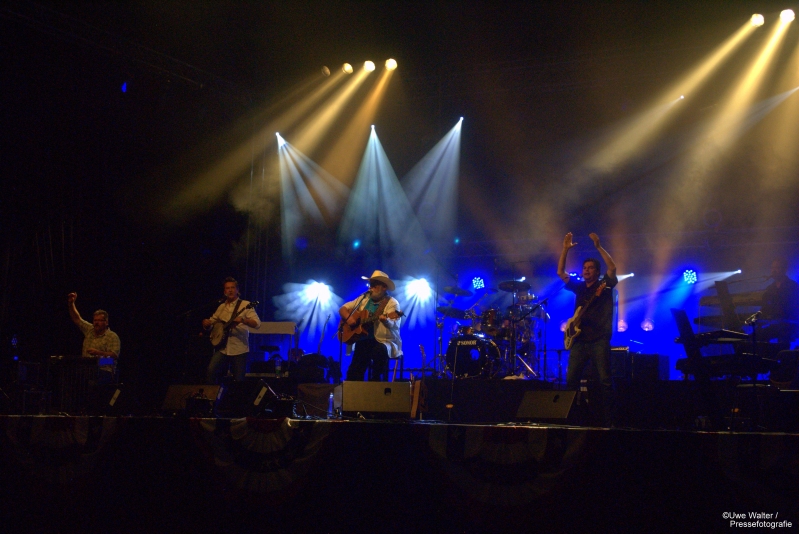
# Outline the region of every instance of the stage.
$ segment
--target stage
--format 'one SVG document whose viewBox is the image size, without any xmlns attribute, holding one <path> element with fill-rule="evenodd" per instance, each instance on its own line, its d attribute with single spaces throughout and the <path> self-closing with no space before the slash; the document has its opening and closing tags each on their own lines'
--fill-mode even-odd
<svg viewBox="0 0 799 534">
<path fill-rule="evenodd" d="M 551 391 L 529 381 L 429 383 L 425 419 L 209 418 L 142 416 L 0 415 L 0 465 L 3 515 L 14 532 L 238 532 L 257 529 L 266 532 L 501 532 L 718 531 L 730 528 L 728 514 L 774 514 L 759 516 L 773 523 L 799 521 L 799 433 L 795 431 L 689 431 L 703 420 L 692 408 L 691 383 L 664 383 L 643 399 L 640 390 L 627 391 L 624 424 L 629 425 L 649 412 L 648 424 L 614 428 L 521 422 L 512 415 L 491 423 L 444 422 L 446 415 L 463 419 L 487 418 L 480 406 L 493 405 L 494 414 L 503 415 L 500 398 L 523 398 L 525 391 Z M 728 425 L 751 428 L 788 413 L 775 414 L 760 402 L 758 422 L 744 405 L 731 405 L 740 418 L 724 419 Z M 664 398 L 676 389 L 684 389 L 684 397 Z M 315 385 L 317 397 L 325 394 L 327 385 Z M 455 401 L 451 412 L 438 399 Z M 795 419 L 778 423 L 786 428 L 797 423 Z M 794 391 L 787 405 L 796 408 Z M 748 392 L 730 399 L 739 403 Z"/>
</svg>

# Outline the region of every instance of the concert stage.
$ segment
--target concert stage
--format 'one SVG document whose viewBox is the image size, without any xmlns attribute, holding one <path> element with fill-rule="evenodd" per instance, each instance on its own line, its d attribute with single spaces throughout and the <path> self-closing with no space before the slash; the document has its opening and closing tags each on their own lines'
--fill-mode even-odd
<svg viewBox="0 0 799 534">
<path fill-rule="evenodd" d="M 799 432 L 710 432 L 667 429 L 612 429 L 526 423 L 474 424 L 400 420 L 255 419 L 247 418 L 0 416 L 0 499 L 5 524 L 14 532 L 255 532 L 496 532 L 721 531 L 731 527 L 726 514 L 766 513 L 771 521 L 799 521 Z M 465 418 L 470 412 L 465 401 L 456 399 L 454 412 Z M 465 397 L 470 393 L 464 384 L 454 384 Z M 434 400 L 444 385 L 431 385 Z M 652 411 L 654 399 L 643 405 Z"/>
</svg>

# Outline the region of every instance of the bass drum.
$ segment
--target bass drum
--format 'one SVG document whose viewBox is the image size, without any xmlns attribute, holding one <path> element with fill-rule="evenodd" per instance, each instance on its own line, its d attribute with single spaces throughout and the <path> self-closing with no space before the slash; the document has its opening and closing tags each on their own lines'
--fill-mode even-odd
<svg viewBox="0 0 799 534">
<path fill-rule="evenodd" d="M 474 334 L 472 335 L 463 335 L 455 337 L 450 340 L 446 354 L 447 369 L 456 378 L 464 378 L 487 377 L 492 373 L 492 367 L 500 362 L 500 352 L 497 346 L 492 340 L 487 339 L 482 335 Z"/>
</svg>

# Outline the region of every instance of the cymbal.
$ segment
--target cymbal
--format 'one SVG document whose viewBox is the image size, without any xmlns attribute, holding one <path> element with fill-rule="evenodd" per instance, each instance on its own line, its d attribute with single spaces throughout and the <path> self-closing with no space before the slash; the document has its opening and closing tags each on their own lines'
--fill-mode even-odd
<svg viewBox="0 0 799 534">
<path fill-rule="evenodd" d="M 506 292 L 514 292 L 525 291 L 530 290 L 531 286 L 528 282 L 511 280 L 502 282 L 498 284 L 499 289 Z"/>
<path fill-rule="evenodd" d="M 445 316 L 457 319 L 466 319 L 466 312 L 463 310 L 449 306 L 440 306 L 436 308 L 437 312 Z"/>
<path fill-rule="evenodd" d="M 443 288 L 443 292 L 451 295 L 460 296 L 471 296 L 474 294 L 470 291 L 453 286 L 447 286 Z"/>
</svg>

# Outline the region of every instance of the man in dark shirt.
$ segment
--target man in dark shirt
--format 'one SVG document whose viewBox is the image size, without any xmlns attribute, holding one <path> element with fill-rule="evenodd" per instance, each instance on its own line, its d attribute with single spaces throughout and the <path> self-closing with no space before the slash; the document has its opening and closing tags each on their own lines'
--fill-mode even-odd
<svg viewBox="0 0 799 534">
<path fill-rule="evenodd" d="M 613 307 L 612 291 L 618 281 L 616 274 L 616 265 L 606 250 L 601 246 L 599 237 L 595 232 L 589 235 L 596 249 L 606 264 L 607 268 L 604 278 L 600 280 L 600 261 L 594 258 L 586 259 L 583 263 L 582 276 L 584 281 L 573 280 L 565 270 L 566 261 L 569 250 L 577 244 L 572 241 L 572 233 L 568 232 L 564 238 L 563 246 L 558 265 L 558 275 L 566 284 L 565 288 L 576 294 L 575 309 L 581 308 L 580 331 L 573 340 L 570 351 L 567 374 L 567 388 L 578 390 L 583 370 L 589 360 L 594 363 L 602 388 L 602 411 L 605 425 L 613 424 L 613 385 L 611 373 L 611 352 L 610 341 L 612 333 Z"/>
<path fill-rule="evenodd" d="M 764 341 L 775 339 L 779 342 L 790 344 L 792 340 L 796 338 L 797 330 L 797 320 L 799 320 L 799 284 L 787 277 L 787 260 L 779 258 L 772 261 L 770 277 L 774 282 L 766 288 L 763 297 L 763 304 L 761 310 L 763 322 L 757 333 L 758 339 Z"/>
</svg>

